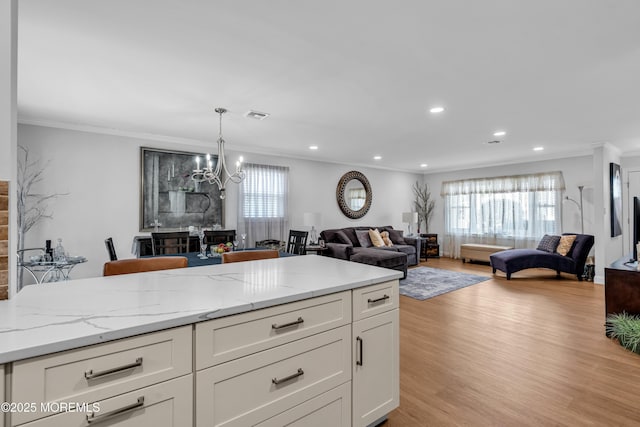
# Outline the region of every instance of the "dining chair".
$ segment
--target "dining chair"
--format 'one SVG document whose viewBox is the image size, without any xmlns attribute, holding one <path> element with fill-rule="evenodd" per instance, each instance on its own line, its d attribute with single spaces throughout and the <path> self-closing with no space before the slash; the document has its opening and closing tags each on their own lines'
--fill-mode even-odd
<svg viewBox="0 0 640 427">
<path fill-rule="evenodd" d="M 106 262 L 103 268 L 103 276 L 108 276 L 153 271 L 181 268 L 188 267 L 188 261 L 186 257 L 174 256 L 168 256 L 164 257 L 159 257 L 139 258 L 125 259 Z"/>
<path fill-rule="evenodd" d="M 222 262 L 225 263 L 239 262 L 255 260 L 266 259 L 279 258 L 279 252 L 276 250 L 251 250 L 247 251 L 238 251 L 223 253 L 222 256 Z"/>
<path fill-rule="evenodd" d="M 304 231 L 290 230 L 288 239 L 287 248 L 287 252 L 292 254 L 301 255 L 306 255 L 306 244 L 309 232 L 308 231 Z"/>
<path fill-rule="evenodd" d="M 109 255 L 110 261 L 115 261 L 118 259 L 116 253 L 115 248 L 113 243 L 113 239 L 110 237 L 106 239 L 105 240 L 105 244 L 107 251 Z"/>
<path fill-rule="evenodd" d="M 233 242 L 236 237 L 236 230 L 204 230 L 205 239 L 205 243 L 210 246 L 219 245 L 217 244 L 224 243 Z"/>
<path fill-rule="evenodd" d="M 152 247 L 153 255 L 176 254 L 185 253 L 189 252 L 189 231 L 181 231 L 179 232 L 151 232 L 152 240 Z"/>
</svg>

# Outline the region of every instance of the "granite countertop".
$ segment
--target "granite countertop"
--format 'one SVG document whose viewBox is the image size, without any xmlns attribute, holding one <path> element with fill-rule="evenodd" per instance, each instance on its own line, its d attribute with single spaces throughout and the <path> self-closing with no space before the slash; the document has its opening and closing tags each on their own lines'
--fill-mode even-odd
<svg viewBox="0 0 640 427">
<path fill-rule="evenodd" d="M 320 256 L 302 256 L 105 277 L 88 278 L 50 284 L 28 286 L 8 301 L 0 301 L 0 363 L 4 363 L 183 325 L 342 291 L 401 278 L 402 272 Z"/>
</svg>

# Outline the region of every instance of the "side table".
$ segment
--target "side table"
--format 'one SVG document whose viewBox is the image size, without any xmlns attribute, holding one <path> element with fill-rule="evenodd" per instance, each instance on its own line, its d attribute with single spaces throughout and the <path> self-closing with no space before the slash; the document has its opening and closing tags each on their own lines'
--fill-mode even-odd
<svg viewBox="0 0 640 427">
<path fill-rule="evenodd" d="M 307 245 L 305 248 L 306 254 L 313 253 L 317 255 L 322 255 L 322 253 L 328 249 L 326 246 L 314 245 Z"/>
</svg>

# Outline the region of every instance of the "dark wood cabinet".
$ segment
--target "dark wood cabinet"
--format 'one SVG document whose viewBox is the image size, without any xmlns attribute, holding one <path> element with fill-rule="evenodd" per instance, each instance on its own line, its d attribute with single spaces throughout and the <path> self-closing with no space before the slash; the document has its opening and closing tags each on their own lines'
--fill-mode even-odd
<svg viewBox="0 0 640 427">
<path fill-rule="evenodd" d="M 438 235 L 426 233 L 427 234 L 420 234 L 422 244 L 421 247 L 421 258 L 439 258 L 439 252 Z"/>
<path fill-rule="evenodd" d="M 605 309 L 606 315 L 625 312 L 636 315 L 640 313 L 640 272 L 633 268 L 627 266 L 620 262 L 616 262 L 609 268 L 605 268 Z"/>
</svg>

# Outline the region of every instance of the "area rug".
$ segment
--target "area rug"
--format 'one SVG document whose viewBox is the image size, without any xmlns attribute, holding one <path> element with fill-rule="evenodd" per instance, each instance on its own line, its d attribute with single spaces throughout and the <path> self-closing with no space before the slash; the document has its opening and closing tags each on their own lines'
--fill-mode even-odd
<svg viewBox="0 0 640 427">
<path fill-rule="evenodd" d="M 490 277 L 474 275 L 465 273 L 427 267 L 419 267 L 408 270 L 406 279 L 400 280 L 400 294 L 419 300 L 424 300 L 430 298 L 449 292 L 476 284 L 490 279 Z"/>
</svg>

